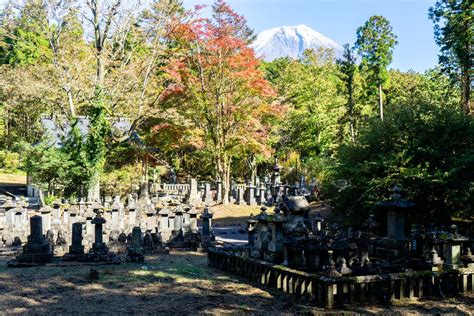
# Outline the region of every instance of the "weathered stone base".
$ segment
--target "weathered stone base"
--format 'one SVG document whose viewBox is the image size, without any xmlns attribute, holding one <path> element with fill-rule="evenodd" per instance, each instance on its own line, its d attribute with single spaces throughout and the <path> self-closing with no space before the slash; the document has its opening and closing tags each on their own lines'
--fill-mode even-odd
<svg viewBox="0 0 474 316">
<path fill-rule="evenodd" d="M 126 258 L 127 262 L 143 263 L 145 258 L 144 257 L 143 250 L 141 249 L 136 250 L 138 249 L 129 248 L 128 251 Z"/>
<path fill-rule="evenodd" d="M 283 261 L 283 252 L 279 252 L 265 251 L 263 255 L 263 260 L 271 262 L 279 262 Z"/>
<path fill-rule="evenodd" d="M 11 267 L 26 267 L 43 265 L 49 263 L 53 260 L 53 256 L 50 252 L 49 254 L 21 254 L 15 259 L 8 262 L 8 266 Z"/>
</svg>

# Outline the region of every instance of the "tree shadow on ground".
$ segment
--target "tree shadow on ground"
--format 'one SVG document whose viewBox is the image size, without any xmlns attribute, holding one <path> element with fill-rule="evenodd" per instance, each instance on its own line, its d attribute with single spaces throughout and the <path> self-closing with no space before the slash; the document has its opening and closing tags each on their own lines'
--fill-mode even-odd
<svg viewBox="0 0 474 316">
<path fill-rule="evenodd" d="M 20 313 L 37 314 L 69 314 L 73 313 L 116 314 L 174 314 L 231 313 L 258 314 L 287 313 L 304 314 L 330 312 L 321 308 L 309 305 L 305 302 L 291 297 L 276 290 L 263 288 L 242 278 L 220 272 L 207 266 L 206 254 L 186 252 L 173 252 L 169 255 L 148 256 L 146 264 L 124 263 L 120 265 L 72 266 L 48 266 L 18 269 L 5 268 L 6 260 L 0 258 L 0 313 L 16 314 Z M 454 302 L 445 307 L 423 303 L 420 305 L 393 306 L 394 310 L 386 307 L 349 306 L 342 310 L 331 311 L 331 313 L 350 312 L 370 314 L 377 314 L 389 311 L 401 314 L 407 311 L 430 313 L 464 313 L 463 309 L 453 308 Z M 99 272 L 99 279 L 95 281 L 89 279 L 89 272 L 92 267 Z M 472 304 L 473 297 L 467 297 L 456 301 L 462 304 Z"/>
</svg>

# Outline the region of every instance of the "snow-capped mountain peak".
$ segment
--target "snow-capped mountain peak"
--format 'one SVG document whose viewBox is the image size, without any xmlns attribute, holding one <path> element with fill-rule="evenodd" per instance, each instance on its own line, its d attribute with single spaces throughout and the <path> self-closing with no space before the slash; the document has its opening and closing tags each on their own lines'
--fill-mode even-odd
<svg viewBox="0 0 474 316">
<path fill-rule="evenodd" d="M 306 49 L 313 49 L 317 50 L 321 47 L 334 49 L 337 57 L 342 53 L 342 48 L 338 43 L 305 25 L 301 24 L 296 26 L 286 26 L 278 27 L 262 31 L 257 36 L 253 44 L 251 45 L 257 56 L 267 61 L 273 60 L 277 58 L 287 56 L 295 59 L 301 57 L 303 53 Z"/>
</svg>

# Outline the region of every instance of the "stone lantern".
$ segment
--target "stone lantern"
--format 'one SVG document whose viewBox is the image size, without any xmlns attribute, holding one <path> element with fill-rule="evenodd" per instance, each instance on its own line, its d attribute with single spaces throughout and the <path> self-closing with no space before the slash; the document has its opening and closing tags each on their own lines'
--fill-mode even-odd
<svg viewBox="0 0 474 316">
<path fill-rule="evenodd" d="M 268 215 L 266 211 L 268 209 L 264 206 L 262 207 L 261 208 L 261 212 L 256 218 L 258 222 L 257 228 L 258 228 L 256 241 L 255 244 L 255 248 L 260 251 L 266 251 L 268 248 Z M 257 255 L 260 256 L 260 253 Z"/>
<path fill-rule="evenodd" d="M 254 217 L 253 214 L 251 214 L 249 219 L 247 222 L 248 243 L 248 246 L 253 247 L 255 244 L 255 232 L 256 226 L 258 222 Z"/>
<path fill-rule="evenodd" d="M 94 212 L 96 213 L 96 217 L 90 222 L 95 226 L 95 237 L 94 242 L 92 246 L 92 250 L 95 252 L 100 253 L 107 253 L 108 251 L 107 247 L 103 241 L 103 226 L 106 222 L 106 220 L 102 217 L 103 212 L 102 208 L 96 208 L 98 207 L 94 208 Z"/>
<path fill-rule="evenodd" d="M 212 227 L 212 220 L 213 214 L 209 212 L 209 208 L 207 205 L 200 217 L 202 220 L 202 239 L 205 245 L 212 241 L 213 240 Z"/>
<path fill-rule="evenodd" d="M 445 258 L 444 263 L 444 268 L 447 270 L 456 270 L 463 267 L 463 264 L 461 260 L 461 254 L 462 244 L 470 239 L 458 234 L 456 225 L 453 224 L 450 228 L 449 233 L 441 236 L 442 241 L 443 240 L 447 242 L 444 246 L 444 254 Z"/>
</svg>

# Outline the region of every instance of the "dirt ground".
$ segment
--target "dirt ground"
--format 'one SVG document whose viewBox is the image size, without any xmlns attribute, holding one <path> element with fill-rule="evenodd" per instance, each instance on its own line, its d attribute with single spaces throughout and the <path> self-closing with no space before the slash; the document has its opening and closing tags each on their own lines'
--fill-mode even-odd
<svg viewBox="0 0 474 316">
<path fill-rule="evenodd" d="M 327 312 L 323 309 L 293 299 L 275 290 L 266 290 L 237 277 L 224 274 L 208 267 L 205 254 L 189 252 L 173 252 L 169 255 L 160 255 L 146 258 L 147 264 L 123 263 L 119 265 L 88 266 L 84 265 L 50 266 L 16 269 L 6 268 L 7 257 L 0 257 L 0 314 L 69 314 L 73 313 L 130 314 L 299 314 L 315 314 Z M 452 313 L 470 315 L 474 313 L 474 296 L 440 301 L 406 302 L 389 307 L 369 307 L 352 306 L 343 311 L 330 311 L 347 314 L 360 313 L 369 314 L 392 313 L 398 314 L 433 313 Z M 92 267 L 99 272 L 99 280 L 91 280 L 88 275 Z"/>
<path fill-rule="evenodd" d="M 224 206 L 222 205 L 216 205 L 211 207 L 211 212 L 214 214 L 213 219 L 213 223 L 222 226 L 226 226 L 239 225 L 246 226 L 247 220 L 251 214 L 258 215 L 260 211 L 261 206 L 243 206 L 232 204 Z M 319 212 L 322 216 L 326 217 L 330 217 L 330 209 L 327 203 L 321 202 L 313 202 L 310 204 L 311 212 Z M 267 213 L 272 214 L 274 207 L 267 207 Z"/>
<path fill-rule="evenodd" d="M 260 211 L 261 206 L 243 206 L 232 204 L 224 206 L 222 205 L 218 205 L 211 207 L 211 211 L 213 214 L 213 224 L 216 224 L 220 226 L 229 226 L 241 224 L 246 227 L 247 221 L 251 214 L 258 215 Z M 271 213 L 274 208 L 268 208 L 267 212 Z"/>
</svg>

